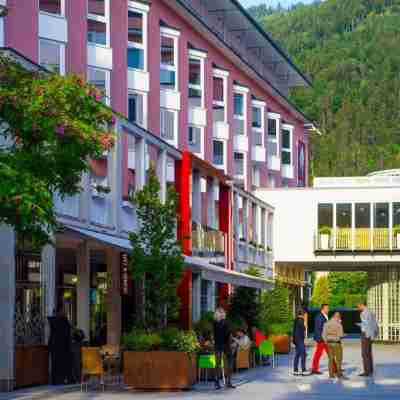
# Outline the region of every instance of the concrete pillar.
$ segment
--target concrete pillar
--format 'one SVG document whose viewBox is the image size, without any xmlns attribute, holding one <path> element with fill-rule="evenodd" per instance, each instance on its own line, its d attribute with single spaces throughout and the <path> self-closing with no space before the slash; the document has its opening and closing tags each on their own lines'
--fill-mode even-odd
<svg viewBox="0 0 400 400">
<path fill-rule="evenodd" d="M 123 193 L 123 175 L 124 177 L 123 168 L 123 131 L 118 121 L 114 130 L 117 139 L 115 145 L 111 151 L 109 151 L 108 160 L 108 174 L 109 184 L 112 191 L 111 193 L 112 199 L 112 209 L 110 213 L 110 219 L 111 217 L 110 225 L 116 228 L 116 232 L 121 232 L 122 229 L 121 224 L 121 204 Z"/>
<path fill-rule="evenodd" d="M 13 230 L 10 226 L 4 225 L 0 225 L 0 241 L 1 245 L 0 258 L 0 350 L 0 391 L 10 391 L 13 389 L 15 380 L 14 361 L 14 349 L 15 345 L 14 326 L 15 302 L 15 272 L 15 235 Z"/>
<path fill-rule="evenodd" d="M 77 322 L 78 328 L 83 330 L 85 334 L 85 339 L 90 340 L 90 249 L 86 241 L 81 245 L 79 247 L 77 253 L 77 273 L 78 277 L 77 288 Z"/>
<path fill-rule="evenodd" d="M 107 273 L 108 277 L 107 300 L 107 344 L 116 345 L 120 345 L 121 329 L 121 304 L 120 281 L 120 254 L 118 250 L 114 248 L 109 248 L 107 251 Z"/>
<path fill-rule="evenodd" d="M 198 170 L 193 170 L 192 179 L 192 220 L 200 224 L 201 224 L 202 220 L 202 209 L 201 186 L 201 182 L 200 174 Z"/>
<path fill-rule="evenodd" d="M 136 139 L 135 152 L 135 184 L 136 190 L 142 190 L 146 182 L 146 148 L 145 139 L 141 138 Z"/>
<path fill-rule="evenodd" d="M 158 154 L 157 161 L 157 174 L 160 184 L 160 198 L 162 202 L 165 202 L 167 197 L 167 151 L 165 150 L 160 150 Z"/>
<path fill-rule="evenodd" d="M 49 244 L 43 247 L 41 256 L 42 266 L 42 284 L 44 296 L 44 315 L 46 318 L 50 316 L 54 316 L 57 307 L 56 300 L 56 249 L 53 245 Z M 49 336 L 49 327 L 46 322 L 46 330 L 45 334 L 46 338 L 46 343 Z"/>
<path fill-rule="evenodd" d="M 201 278 L 200 274 L 193 274 L 192 281 L 192 315 L 193 321 L 194 323 L 198 321 L 201 317 Z"/>
<path fill-rule="evenodd" d="M 216 215 L 216 208 L 215 204 L 216 196 L 216 190 L 218 190 L 218 187 L 216 185 L 216 180 L 212 179 L 207 179 L 207 224 L 209 227 L 217 229 L 217 225 L 216 224 L 217 220 Z"/>
</svg>

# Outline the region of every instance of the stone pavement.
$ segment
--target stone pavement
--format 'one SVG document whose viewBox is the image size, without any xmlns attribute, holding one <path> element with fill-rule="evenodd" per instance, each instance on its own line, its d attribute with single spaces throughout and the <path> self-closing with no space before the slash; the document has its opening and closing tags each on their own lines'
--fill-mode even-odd
<svg viewBox="0 0 400 400">
<path fill-rule="evenodd" d="M 349 380 L 343 381 L 332 380 L 327 377 L 327 360 L 324 356 L 322 366 L 323 376 L 295 377 L 290 374 L 293 354 L 289 357 L 281 354 L 278 358 L 278 366 L 274 370 L 270 367 L 261 367 L 235 376 L 235 383 L 239 386 L 234 390 L 223 390 L 215 392 L 211 383 L 198 385 L 191 391 L 171 393 L 149 393 L 126 391 L 115 391 L 109 389 L 104 393 L 97 391 L 91 391 L 82 394 L 77 387 L 64 388 L 56 391 L 52 388 L 42 388 L 15 392 L 7 395 L 0 395 L 0 400 L 37 400 L 41 399 L 74 400 L 123 400 L 131 398 L 137 400 L 216 400 L 220 399 L 237 400 L 241 399 L 260 400 L 338 400 L 375 400 L 380 398 L 384 400 L 400 400 L 400 345 L 375 345 L 375 355 L 376 373 L 373 378 L 364 378 L 358 377 L 360 365 L 360 350 L 358 341 L 351 340 L 345 343 L 344 359 L 345 359 L 344 367 Z M 311 357 L 312 348 L 308 350 Z"/>
</svg>

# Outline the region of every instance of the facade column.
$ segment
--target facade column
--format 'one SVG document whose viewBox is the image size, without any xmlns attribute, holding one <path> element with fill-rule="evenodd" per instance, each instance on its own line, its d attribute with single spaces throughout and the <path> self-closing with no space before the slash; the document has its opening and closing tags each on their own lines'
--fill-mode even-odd
<svg viewBox="0 0 400 400">
<path fill-rule="evenodd" d="M 146 182 L 146 148 L 145 139 L 141 138 L 136 139 L 135 150 L 135 187 L 137 191 L 142 190 Z"/>
<path fill-rule="evenodd" d="M 14 359 L 15 355 L 14 351 L 15 345 L 14 327 L 15 303 L 15 288 L 16 284 L 15 277 L 16 273 L 15 258 L 15 235 L 14 231 L 10 226 L 4 225 L 0 225 L 0 241 L 1 245 L 0 258 L 0 353 L 0 391 L 9 391 L 13 390 L 15 381 L 15 363 Z"/>
<path fill-rule="evenodd" d="M 391 273 L 391 268 L 387 267 L 383 273 L 381 273 L 381 277 L 384 277 L 381 281 L 382 291 L 382 299 L 381 297 L 382 305 L 382 337 L 383 341 L 389 341 L 389 323 L 390 325 L 389 316 L 389 309 L 391 306 L 389 296 L 390 295 L 389 290 L 389 281 Z"/>
<path fill-rule="evenodd" d="M 199 274 L 194 274 L 192 278 L 192 315 L 193 322 L 196 322 L 200 320 L 201 316 L 201 275 Z"/>
<path fill-rule="evenodd" d="M 50 244 L 43 247 L 41 255 L 42 267 L 42 285 L 44 296 L 44 317 L 54 316 L 57 307 L 56 300 L 56 247 Z M 45 333 L 46 343 L 49 336 L 49 327 L 47 323 L 46 325 Z"/>
<path fill-rule="evenodd" d="M 79 329 L 83 330 L 86 339 L 90 340 L 90 249 L 87 242 L 85 241 L 78 247 L 77 254 L 77 273 L 78 277 L 77 286 L 77 324 Z"/>
<path fill-rule="evenodd" d="M 216 184 L 216 180 L 212 178 L 210 179 L 211 178 L 207 179 L 207 194 L 206 192 L 207 198 L 207 225 L 212 228 L 217 229 L 216 222 L 216 209 L 215 205 L 216 195 L 216 190 L 218 190 L 218 186 Z"/>
<path fill-rule="evenodd" d="M 160 198 L 162 202 L 165 202 L 167 197 L 167 151 L 165 150 L 161 150 L 158 152 L 157 161 L 157 175 L 159 180 L 160 186 Z"/>
<path fill-rule="evenodd" d="M 112 247 L 107 249 L 106 253 L 107 255 L 107 273 L 108 277 L 107 300 L 107 344 L 116 345 L 120 345 L 121 329 L 121 303 L 120 280 L 120 254 L 118 250 Z"/>
<path fill-rule="evenodd" d="M 201 225 L 202 219 L 202 212 L 201 179 L 200 174 L 198 170 L 193 170 L 192 174 L 192 217 L 193 221 L 194 221 Z"/>
</svg>

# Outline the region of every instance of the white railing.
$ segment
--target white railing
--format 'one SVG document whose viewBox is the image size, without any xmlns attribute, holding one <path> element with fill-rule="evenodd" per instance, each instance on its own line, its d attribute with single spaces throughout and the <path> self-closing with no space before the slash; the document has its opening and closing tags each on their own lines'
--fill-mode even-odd
<svg viewBox="0 0 400 400">
<path fill-rule="evenodd" d="M 332 187 L 330 188 L 341 187 L 377 187 L 396 186 L 400 186 L 400 176 L 393 175 L 383 176 L 375 175 L 377 176 L 361 177 L 324 177 L 314 178 L 313 186 L 316 188 L 325 188 Z"/>
</svg>

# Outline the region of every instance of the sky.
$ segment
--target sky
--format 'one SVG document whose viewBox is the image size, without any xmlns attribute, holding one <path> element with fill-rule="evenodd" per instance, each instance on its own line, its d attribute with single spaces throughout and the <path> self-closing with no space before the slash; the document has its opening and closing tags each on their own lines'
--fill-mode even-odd
<svg viewBox="0 0 400 400">
<path fill-rule="evenodd" d="M 293 4 L 300 2 L 300 0 L 240 0 L 241 3 L 246 7 L 252 6 L 254 5 L 265 4 L 273 6 L 277 5 L 279 2 L 284 6 L 286 7 Z M 307 3 L 311 3 L 313 1 L 311 0 L 301 0 L 301 2 L 305 4 Z"/>
</svg>

